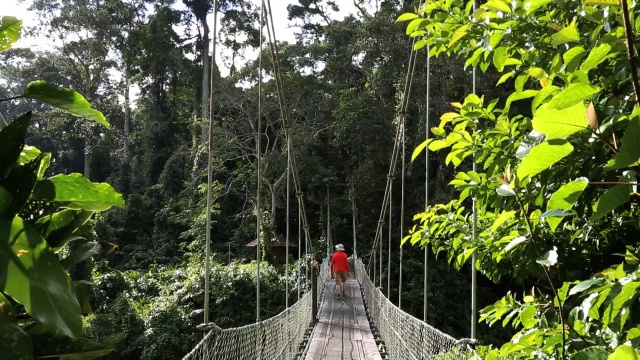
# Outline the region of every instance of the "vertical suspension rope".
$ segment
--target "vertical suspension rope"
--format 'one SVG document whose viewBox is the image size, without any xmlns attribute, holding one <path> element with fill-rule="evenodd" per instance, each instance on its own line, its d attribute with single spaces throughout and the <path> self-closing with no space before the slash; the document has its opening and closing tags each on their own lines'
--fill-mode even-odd
<svg viewBox="0 0 640 360">
<path fill-rule="evenodd" d="M 214 100 L 215 78 L 214 69 L 217 37 L 217 0 L 214 0 L 213 10 L 214 18 L 212 42 L 213 40 L 210 74 L 209 124 L 208 151 L 207 192 L 206 236 L 205 253 L 205 288 L 204 311 L 204 324 L 209 324 L 210 300 L 210 263 L 211 241 L 211 220 L 212 198 L 212 167 L 213 145 L 214 128 L 213 124 L 214 106 Z M 208 56 L 208 44 L 205 44 L 206 49 L 204 49 L 205 56 Z"/>
<path fill-rule="evenodd" d="M 330 196 L 329 187 L 327 184 L 327 226 L 326 230 L 327 250 L 327 257 L 331 256 L 332 242 L 331 230 L 330 226 L 331 222 L 330 205 Z"/>
<path fill-rule="evenodd" d="M 389 228 L 388 239 L 387 270 L 387 297 L 390 297 L 390 290 L 391 268 L 391 254 L 392 232 L 392 204 L 393 200 L 392 191 L 392 185 L 389 189 L 389 200 L 388 204 L 389 208 Z M 391 184 L 393 181 L 393 175 L 391 175 Z"/>
<path fill-rule="evenodd" d="M 476 339 L 477 307 L 476 309 L 477 293 L 477 272 L 475 266 L 477 253 L 474 251 L 471 264 L 472 272 L 471 310 L 471 339 Z M 477 238 L 477 199 L 474 195 L 472 199 L 472 209 L 473 213 L 472 226 L 472 237 L 474 242 Z M 476 68 L 473 66 L 472 73 L 472 93 L 476 95 Z M 472 171 L 477 173 L 477 167 L 474 154 L 473 158 Z M 473 0 L 473 10 L 475 13 L 476 7 L 476 1 Z"/>
<path fill-rule="evenodd" d="M 298 272 L 297 277 L 297 299 L 300 300 L 301 294 L 301 262 L 300 264 L 301 259 L 302 237 L 302 228 L 301 211 L 299 206 L 298 208 L 298 260 L 298 264 L 297 268 Z M 296 196 L 300 196 L 298 195 L 296 194 Z"/>
<path fill-rule="evenodd" d="M 352 206 L 353 228 L 353 255 L 354 261 L 356 260 L 357 256 L 357 233 L 356 220 L 357 214 L 356 216 L 357 211 L 355 197 L 355 188 L 353 184 L 352 187 Z"/>
<path fill-rule="evenodd" d="M 428 303 L 428 246 L 424 246 L 424 250 L 423 291 L 423 321 L 427 323 Z M 427 60 L 426 93 L 426 107 L 425 130 L 425 140 L 429 138 L 430 92 L 430 47 L 427 45 Z M 429 201 L 429 150 L 427 146 L 425 149 L 425 211 L 428 207 Z"/>
<path fill-rule="evenodd" d="M 290 155 L 290 146 L 291 140 L 289 137 L 287 140 L 287 160 L 286 177 L 287 175 L 286 190 L 287 193 L 286 198 L 286 248 L 285 273 L 285 286 L 286 290 L 285 301 L 285 306 L 288 310 L 289 306 L 289 280 L 288 276 L 289 266 L 289 255 L 290 233 L 290 166 L 291 162 Z"/>
<path fill-rule="evenodd" d="M 405 189 L 405 171 L 406 163 L 405 159 L 406 147 L 405 117 L 403 115 L 401 123 L 402 130 L 401 161 L 401 198 L 400 221 L 400 237 L 399 241 L 400 246 L 399 259 L 399 275 L 398 298 L 398 308 L 402 309 L 401 308 L 402 296 L 402 283 L 403 279 L 402 275 L 403 255 L 402 238 L 404 234 L 404 211 Z"/>
<path fill-rule="evenodd" d="M 261 241 L 261 183 L 262 179 L 261 168 L 261 132 L 262 100 L 262 61 L 263 39 L 264 9 L 264 1 L 262 1 L 260 11 L 260 42 L 259 49 L 258 72 L 258 107 L 257 130 L 257 143 L 256 147 L 257 151 L 257 187 L 256 210 L 257 237 L 256 256 L 257 263 L 256 270 L 256 286 L 257 290 L 256 295 L 256 322 L 260 322 L 261 317 L 260 312 L 260 297 L 261 293 L 260 284 Z"/>
</svg>

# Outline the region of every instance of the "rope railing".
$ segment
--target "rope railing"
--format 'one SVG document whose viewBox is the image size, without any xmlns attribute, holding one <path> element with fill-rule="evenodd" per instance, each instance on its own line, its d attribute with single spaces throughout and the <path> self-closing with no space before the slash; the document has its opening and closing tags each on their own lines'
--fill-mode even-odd
<svg viewBox="0 0 640 360">
<path fill-rule="evenodd" d="M 464 341 L 457 340 L 398 308 L 374 285 L 367 274 L 364 264 L 359 258 L 356 262 L 356 277 L 363 287 L 365 299 L 372 322 L 378 329 L 390 359 L 409 359 L 413 360 L 442 359 L 464 359 L 468 357 L 468 350 L 464 346 Z"/>
<path fill-rule="evenodd" d="M 308 291 L 303 297 L 292 306 L 271 318 L 252 324 L 240 327 L 224 329 L 216 328 L 209 331 L 203 339 L 194 348 L 191 352 L 184 356 L 182 360 L 220 360 L 253 359 L 293 359 L 299 351 L 299 346 L 303 340 L 305 332 L 312 320 L 312 292 Z M 321 303 L 321 296 L 325 283 L 329 280 L 328 259 L 324 259 L 320 265 L 317 284 L 318 294 L 318 303 Z"/>
</svg>

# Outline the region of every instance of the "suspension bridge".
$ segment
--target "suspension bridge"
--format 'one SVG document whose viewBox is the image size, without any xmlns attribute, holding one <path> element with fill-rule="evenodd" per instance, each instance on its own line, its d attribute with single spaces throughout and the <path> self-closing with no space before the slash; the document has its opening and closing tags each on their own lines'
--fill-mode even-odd
<svg viewBox="0 0 640 360">
<path fill-rule="evenodd" d="M 404 235 L 405 165 L 405 115 L 408 109 L 417 55 L 412 43 L 401 101 L 396 120 L 397 128 L 377 230 L 366 260 L 357 256 L 356 210 L 355 197 L 351 196 L 353 212 L 353 254 L 351 261 L 354 275 L 347 280 L 345 297 L 336 297 L 329 270 L 329 258 L 332 247 L 330 223 L 331 213 L 327 204 L 327 257 L 318 263 L 315 259 L 304 203 L 303 187 L 298 176 L 294 145 L 291 140 L 291 128 L 279 65 L 279 54 L 272 14 L 270 0 L 262 0 L 260 14 L 260 43 L 258 63 L 258 111 L 256 124 L 257 184 L 261 183 L 262 123 L 262 65 L 263 31 L 266 27 L 287 150 L 286 213 L 290 214 L 290 198 L 292 177 L 298 208 L 298 259 L 306 259 L 304 275 L 299 262 L 297 278 L 298 300 L 290 307 L 288 296 L 285 297 L 285 310 L 269 319 L 261 319 L 260 296 L 260 263 L 262 259 L 261 241 L 256 242 L 257 279 L 256 308 L 256 322 L 242 327 L 222 329 L 209 319 L 209 287 L 210 273 L 212 156 L 215 82 L 214 61 L 211 62 L 211 86 L 208 151 L 209 157 L 205 262 L 205 286 L 204 323 L 197 327 L 205 332 L 204 338 L 182 360 L 227 359 L 413 359 L 417 360 L 473 358 L 476 333 L 476 271 L 472 268 L 471 311 L 471 338 L 457 339 L 427 324 L 428 249 L 424 248 L 423 320 L 402 311 L 402 246 L 395 248 L 399 253 L 399 297 L 397 306 L 384 295 L 382 284 L 383 272 L 383 232 L 386 221 L 392 222 L 392 187 L 399 167 L 401 181 L 400 240 Z M 387 284 L 386 294 L 390 294 L 392 240 L 394 236 L 389 225 L 387 257 Z M 286 294 L 289 294 L 288 272 L 290 227 L 287 215 L 286 230 Z M 426 106 L 429 110 L 430 52 L 428 46 L 426 50 L 427 80 Z M 429 177 L 428 152 L 426 148 L 425 209 L 429 203 L 428 181 Z M 217 17 L 214 17 L 212 59 L 216 51 Z M 476 207 L 474 198 L 472 207 L 474 223 L 471 236 L 476 236 Z M 429 137 L 429 111 L 426 111 L 425 138 Z M 261 207 L 261 189 L 257 186 L 256 209 Z M 261 212 L 256 210 L 256 224 L 261 224 Z M 262 238 L 261 227 L 256 225 L 257 240 Z M 476 74 L 473 68 L 473 94 L 476 87 Z M 218 2 L 214 1 L 213 12 L 217 11 Z"/>
</svg>

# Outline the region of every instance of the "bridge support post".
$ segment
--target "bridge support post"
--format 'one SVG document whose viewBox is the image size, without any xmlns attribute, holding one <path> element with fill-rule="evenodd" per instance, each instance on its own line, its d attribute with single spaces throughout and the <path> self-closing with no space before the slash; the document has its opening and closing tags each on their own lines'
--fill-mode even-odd
<svg viewBox="0 0 640 360">
<path fill-rule="evenodd" d="M 318 290 L 317 283 L 318 269 L 318 265 L 317 261 L 313 260 L 310 264 L 311 270 L 311 280 L 312 302 L 312 323 L 316 323 L 317 319 L 318 307 Z"/>
</svg>

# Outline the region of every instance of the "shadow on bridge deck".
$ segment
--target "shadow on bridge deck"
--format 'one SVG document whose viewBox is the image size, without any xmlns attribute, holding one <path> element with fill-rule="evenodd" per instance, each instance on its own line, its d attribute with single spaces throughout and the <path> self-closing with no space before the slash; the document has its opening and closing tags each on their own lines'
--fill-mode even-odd
<svg viewBox="0 0 640 360">
<path fill-rule="evenodd" d="M 334 281 L 329 281 L 325 286 L 324 297 L 318 313 L 319 320 L 313 332 L 305 359 L 311 360 L 364 359 L 382 359 L 378 350 L 368 323 L 359 284 L 355 279 L 349 277 L 346 288 L 346 298 L 337 298 L 334 292 Z"/>
</svg>

